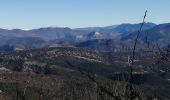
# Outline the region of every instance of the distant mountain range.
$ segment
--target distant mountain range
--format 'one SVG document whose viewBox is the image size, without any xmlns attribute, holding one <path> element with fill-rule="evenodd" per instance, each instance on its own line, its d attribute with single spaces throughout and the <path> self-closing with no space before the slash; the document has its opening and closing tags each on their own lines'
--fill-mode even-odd
<svg viewBox="0 0 170 100">
<path fill-rule="evenodd" d="M 80 31 L 84 32 L 82 31 L 87 31 L 88 33 L 92 31 L 96 31 L 105 33 L 118 32 L 118 33 L 131 32 L 138 30 L 140 27 L 141 23 L 137 24 L 127 24 L 129 23 L 125 24 L 115 25 L 103 27 L 95 27 L 81 28 L 73 29 L 79 31 Z M 145 23 L 144 27 L 142 28 L 145 29 L 149 29 L 157 25 L 153 23 Z"/>
<path fill-rule="evenodd" d="M 165 23 L 167 24 L 161 24 L 154 27 L 150 29 L 144 30 L 141 34 L 139 38 L 140 42 L 145 43 L 143 42 L 157 43 L 162 46 L 168 46 L 166 45 L 170 44 L 170 23 Z M 126 41 L 130 41 L 134 40 L 135 36 L 136 38 L 137 32 L 133 32 L 128 35 L 123 37 L 122 36 L 122 40 Z"/>
<path fill-rule="evenodd" d="M 120 43 L 125 45 L 129 45 L 131 41 L 133 41 L 141 24 L 141 23 L 137 24 L 125 24 L 115 25 L 104 27 L 97 27 L 79 28 L 73 29 L 65 27 L 66 28 L 52 27 L 44 28 L 28 30 L 14 29 L 12 30 L 0 29 L 0 51 L 2 51 L 6 50 L 6 46 L 7 47 L 13 48 L 13 50 L 19 50 L 37 48 L 49 47 L 58 46 L 63 46 L 84 47 L 93 47 L 100 46 L 100 44 L 108 44 L 104 46 L 108 49 L 107 45 L 114 45 L 109 49 L 113 49 L 113 47 L 120 47 L 118 46 L 114 46 L 117 44 L 115 43 Z M 146 37 L 150 42 L 158 42 L 161 44 L 168 44 L 170 41 L 170 24 L 168 23 L 157 25 L 153 23 L 145 23 L 143 29 L 143 31 L 140 37 L 140 41 L 142 42 L 146 41 Z M 114 41 L 114 43 L 112 42 L 106 42 L 109 41 Z M 115 41 L 119 41 L 119 42 L 115 42 Z M 107 43 L 112 43 L 110 44 Z M 94 46 L 91 45 L 93 44 Z"/>
</svg>

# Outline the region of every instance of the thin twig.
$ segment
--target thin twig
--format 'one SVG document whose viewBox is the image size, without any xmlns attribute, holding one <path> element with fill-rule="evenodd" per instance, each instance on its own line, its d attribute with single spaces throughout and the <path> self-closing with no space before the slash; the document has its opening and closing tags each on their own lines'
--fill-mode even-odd
<svg viewBox="0 0 170 100">
<path fill-rule="evenodd" d="M 135 55 L 136 51 L 136 47 L 138 42 L 139 37 L 142 32 L 143 25 L 144 25 L 147 14 L 147 11 L 145 11 L 145 16 L 144 14 L 143 21 L 142 22 L 139 30 L 136 38 L 135 37 L 135 42 L 133 48 L 132 56 L 131 61 L 129 65 L 130 69 L 130 77 L 129 81 L 130 95 L 130 100 L 133 100 L 133 89 L 132 85 L 133 81 L 133 70 Z"/>
</svg>

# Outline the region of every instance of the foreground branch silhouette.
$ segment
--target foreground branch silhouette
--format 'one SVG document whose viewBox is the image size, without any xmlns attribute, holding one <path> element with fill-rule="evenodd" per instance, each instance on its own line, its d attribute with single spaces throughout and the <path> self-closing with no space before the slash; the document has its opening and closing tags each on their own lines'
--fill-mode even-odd
<svg viewBox="0 0 170 100">
<path fill-rule="evenodd" d="M 134 90 L 132 85 L 133 83 L 133 70 L 135 57 L 137 45 L 139 37 L 142 32 L 142 29 L 144 25 L 147 14 L 147 10 L 146 9 L 145 14 L 143 18 L 143 21 L 142 22 L 139 30 L 137 35 L 135 39 L 135 42 L 133 47 L 132 56 L 128 57 L 128 61 L 129 65 L 128 63 L 130 69 L 129 74 L 130 72 L 129 82 L 127 88 L 131 89 L 130 90 L 129 93 L 130 91 L 130 100 L 133 100 L 134 96 Z"/>
</svg>

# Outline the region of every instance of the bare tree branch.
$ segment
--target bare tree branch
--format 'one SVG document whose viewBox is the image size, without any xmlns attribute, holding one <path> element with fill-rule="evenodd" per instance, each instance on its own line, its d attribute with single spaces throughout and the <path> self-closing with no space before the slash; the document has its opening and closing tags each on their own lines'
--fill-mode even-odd
<svg viewBox="0 0 170 100">
<path fill-rule="evenodd" d="M 145 11 L 145 16 L 144 14 L 143 21 L 142 22 L 139 30 L 136 38 L 135 37 L 135 42 L 133 47 L 132 58 L 131 56 L 129 60 L 130 74 L 129 84 L 130 92 L 130 100 L 133 100 L 133 91 L 134 93 L 132 84 L 133 82 L 133 69 L 135 56 L 136 50 L 137 45 L 139 37 L 142 32 L 143 25 L 144 25 L 147 14 L 147 11 Z"/>
</svg>

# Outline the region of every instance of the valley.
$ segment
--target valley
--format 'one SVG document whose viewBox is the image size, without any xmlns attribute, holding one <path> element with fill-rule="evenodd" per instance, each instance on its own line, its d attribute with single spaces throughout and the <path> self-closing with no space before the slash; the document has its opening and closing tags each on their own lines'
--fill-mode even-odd
<svg viewBox="0 0 170 100">
<path fill-rule="evenodd" d="M 37 99 L 41 99 L 45 100 L 58 99 L 62 100 L 69 99 L 77 99 L 81 98 L 81 100 L 93 100 L 96 98 L 100 99 L 101 98 L 99 94 L 102 90 L 98 91 L 97 85 L 93 80 L 89 78 L 88 74 L 92 77 L 104 87 L 110 89 L 111 92 L 117 94 L 118 92 L 122 93 L 122 90 L 128 80 L 128 55 L 131 53 L 123 52 L 103 52 L 87 48 L 63 47 L 54 47 L 50 48 L 35 49 L 20 51 L 16 51 L 8 53 L 0 53 L 1 65 L 1 79 L 0 84 L 2 84 L 0 90 L 2 91 L 1 96 L 4 97 L 4 95 L 9 98 L 4 100 L 10 100 L 10 97 L 17 99 L 27 98 L 28 100 Z M 156 61 L 158 59 L 151 59 L 154 55 L 150 53 L 144 51 L 137 53 L 137 58 L 135 58 L 135 65 L 133 74 L 135 87 L 139 89 L 140 93 L 142 98 L 152 97 L 156 98 L 157 97 L 161 99 L 168 100 L 170 91 L 169 91 L 168 87 L 170 87 L 170 76 L 168 68 L 170 69 L 169 63 L 162 61 L 159 66 L 155 65 L 151 67 Z M 109 100 L 113 100 L 113 97 L 104 92 L 102 95 Z M 47 98 L 41 98 L 45 96 Z"/>
</svg>

